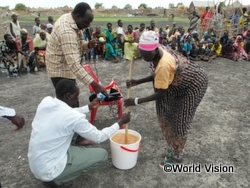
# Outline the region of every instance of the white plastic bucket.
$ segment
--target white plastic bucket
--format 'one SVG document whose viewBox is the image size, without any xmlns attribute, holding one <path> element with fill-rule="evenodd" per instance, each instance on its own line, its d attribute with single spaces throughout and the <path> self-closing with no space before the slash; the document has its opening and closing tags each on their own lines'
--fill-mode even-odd
<svg viewBox="0 0 250 188">
<path fill-rule="evenodd" d="M 133 130 L 128 129 L 128 134 L 134 135 L 138 137 L 140 139 L 136 142 L 131 144 L 121 144 L 117 143 L 112 140 L 112 137 L 118 133 L 125 133 L 125 129 L 120 129 L 113 135 L 110 138 L 111 152 L 112 162 L 115 167 L 122 170 L 130 169 L 134 167 L 136 165 L 137 161 L 138 154 L 140 147 L 141 135 L 137 132 Z"/>
</svg>

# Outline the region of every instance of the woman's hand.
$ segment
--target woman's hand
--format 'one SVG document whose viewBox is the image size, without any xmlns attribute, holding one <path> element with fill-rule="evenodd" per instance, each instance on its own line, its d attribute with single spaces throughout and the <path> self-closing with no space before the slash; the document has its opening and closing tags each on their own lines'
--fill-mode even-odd
<svg viewBox="0 0 250 188">
<path fill-rule="evenodd" d="M 126 80 L 126 87 L 129 88 L 134 86 L 137 85 L 137 80 L 132 79 L 130 80 Z"/>
<path fill-rule="evenodd" d="M 126 107 L 133 106 L 137 105 L 135 103 L 135 99 L 131 98 L 127 99 L 124 100 L 124 106 Z"/>
</svg>

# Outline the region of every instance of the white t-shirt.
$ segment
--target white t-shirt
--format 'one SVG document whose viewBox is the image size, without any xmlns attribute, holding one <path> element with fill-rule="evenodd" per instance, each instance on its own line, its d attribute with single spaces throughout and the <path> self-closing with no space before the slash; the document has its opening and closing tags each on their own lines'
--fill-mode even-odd
<svg viewBox="0 0 250 188">
<path fill-rule="evenodd" d="M 33 27 L 33 35 L 36 35 L 37 32 L 41 30 L 40 24 L 39 26 L 35 25 Z"/>
<path fill-rule="evenodd" d="M 117 27 L 117 31 L 116 29 L 117 34 L 120 34 L 125 35 L 124 31 L 122 27 Z"/>
<path fill-rule="evenodd" d="M 37 108 L 36 114 L 32 123 L 32 129 L 31 136 L 29 144 L 28 156 L 30 168 L 35 177 L 43 181 L 50 181 L 54 179 L 62 173 L 66 165 L 67 159 L 67 151 L 71 143 L 72 138 L 75 132 L 76 133 L 85 138 L 91 141 L 98 143 L 105 141 L 116 132 L 119 128 L 118 122 L 109 127 L 99 130 L 88 121 L 84 113 L 89 112 L 88 106 L 77 108 L 72 108 L 62 101 L 56 98 L 55 99 L 49 96 L 44 98 Z"/>
</svg>

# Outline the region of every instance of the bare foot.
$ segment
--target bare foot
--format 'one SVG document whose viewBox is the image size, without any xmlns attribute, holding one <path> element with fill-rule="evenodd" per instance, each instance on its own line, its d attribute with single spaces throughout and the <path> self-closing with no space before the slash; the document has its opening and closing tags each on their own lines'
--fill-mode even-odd
<svg viewBox="0 0 250 188">
<path fill-rule="evenodd" d="M 114 63 L 118 63 L 119 61 L 117 58 L 113 60 Z"/>
</svg>

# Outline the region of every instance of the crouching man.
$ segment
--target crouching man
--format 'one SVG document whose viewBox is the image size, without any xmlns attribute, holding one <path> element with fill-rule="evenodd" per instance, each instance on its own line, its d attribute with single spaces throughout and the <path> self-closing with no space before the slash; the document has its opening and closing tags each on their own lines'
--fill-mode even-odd
<svg viewBox="0 0 250 188">
<path fill-rule="evenodd" d="M 32 130 L 29 145 L 28 156 L 30 168 L 35 177 L 42 181 L 44 186 L 53 188 L 72 187 L 67 182 L 87 172 L 95 169 L 107 161 L 108 157 L 107 151 L 101 148 L 87 148 L 74 145 L 72 141 L 74 134 L 77 134 L 93 142 L 98 143 L 105 141 L 118 130 L 120 126 L 130 121 L 130 114 L 123 114 L 122 118 L 112 125 L 101 130 L 99 130 L 88 121 L 85 114 L 93 108 L 98 107 L 100 102 L 99 99 L 95 99 L 88 105 L 74 109 L 78 100 L 79 93 L 79 89 L 75 82 L 67 79 L 62 79 L 56 86 L 56 99 L 49 96 L 45 97 L 39 105 L 32 123 Z"/>
</svg>

